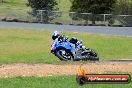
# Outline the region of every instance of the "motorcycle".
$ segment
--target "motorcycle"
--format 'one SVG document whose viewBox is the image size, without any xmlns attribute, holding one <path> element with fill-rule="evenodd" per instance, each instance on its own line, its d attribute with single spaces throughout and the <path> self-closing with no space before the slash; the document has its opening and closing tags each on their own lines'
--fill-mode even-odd
<svg viewBox="0 0 132 88">
<path fill-rule="evenodd" d="M 88 61 L 86 60 L 95 61 L 99 61 L 99 57 L 97 53 L 93 50 L 89 48 L 85 48 L 85 46 L 83 46 L 81 39 L 80 41 L 76 40 L 78 41 L 73 41 L 71 38 L 68 42 L 68 38 L 67 36 L 63 36 L 63 37 L 58 38 L 58 40 L 53 41 L 53 43 L 51 45 L 51 53 L 58 57 L 61 61 L 81 61 L 79 60 Z"/>
</svg>

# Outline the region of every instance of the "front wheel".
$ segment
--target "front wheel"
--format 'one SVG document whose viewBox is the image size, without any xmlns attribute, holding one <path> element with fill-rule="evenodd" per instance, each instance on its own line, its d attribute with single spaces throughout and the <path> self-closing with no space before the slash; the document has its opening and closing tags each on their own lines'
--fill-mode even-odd
<svg viewBox="0 0 132 88">
<path fill-rule="evenodd" d="M 74 59 L 72 55 L 68 50 L 62 49 L 57 51 L 56 52 L 56 56 L 62 61 L 71 61 L 69 60 L 73 61 Z"/>
</svg>

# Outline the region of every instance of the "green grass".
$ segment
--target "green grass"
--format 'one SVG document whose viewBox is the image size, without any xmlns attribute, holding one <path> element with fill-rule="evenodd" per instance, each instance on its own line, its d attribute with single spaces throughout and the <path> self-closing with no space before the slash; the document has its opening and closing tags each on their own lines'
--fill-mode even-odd
<svg viewBox="0 0 132 88">
<path fill-rule="evenodd" d="M 16 29 L 0 29 L 0 43 L 1 41 L 0 48 L 0 62 L 3 63 L 8 62 L 6 63 L 11 62 L 37 62 L 35 63 L 40 62 L 52 62 L 56 60 L 57 60 L 57 59 L 53 57 L 50 53 L 50 42 L 51 44 L 50 39 L 50 32 L 46 31 L 38 30 L 32 30 L 28 29 L 30 30 Z"/>
<path fill-rule="evenodd" d="M 8 78 L 0 78 L 0 88 L 132 88 L 132 82 L 129 84 L 88 84 L 81 86 L 76 83 L 76 79 L 75 76 L 49 76 L 47 77 L 24 77 Z"/>
<path fill-rule="evenodd" d="M 60 62 L 60 60 L 56 57 L 50 53 L 51 35 L 51 31 L 41 30 L 26 29 L 10 28 L 0 28 L 0 63 L 15 63 L 19 62 L 38 63 L 45 63 Z M 87 47 L 89 47 L 95 50 L 99 53 L 101 59 L 105 60 L 120 59 L 132 59 L 132 45 L 131 47 L 132 41 L 132 37 L 124 37 L 118 36 L 104 35 L 94 34 L 80 33 L 76 33 L 64 32 L 61 34 L 65 34 L 69 36 L 69 37 L 74 36 L 78 38 L 78 39 L 82 39 L 84 41 L 84 45 Z"/>
<path fill-rule="evenodd" d="M 71 5 L 71 4 L 70 0 L 58 0 L 61 2 L 58 2 L 58 4 L 59 10 L 65 12 L 69 12 Z"/>
<path fill-rule="evenodd" d="M 11 8 L 22 9 L 26 9 L 27 7 L 26 2 L 27 4 L 27 0 L 2 0 L 5 2 L 2 4 L 0 4 L 1 7 L 4 8 Z"/>
<path fill-rule="evenodd" d="M 22 9 L 27 9 L 31 8 L 26 6 L 28 5 L 26 5 L 28 1 L 29 0 L 4 0 L 4 3 L 2 4 L 0 4 L 0 7 L 3 8 L 10 9 L 8 8 Z M 70 0 L 58 0 L 58 6 L 60 10 L 61 11 L 68 12 L 70 8 L 71 4 Z"/>
<path fill-rule="evenodd" d="M 35 18 L 30 16 L 29 18 L 29 14 L 26 12 L 31 12 L 31 8 L 26 5 L 28 1 L 26 0 L 4 0 L 4 3 L 1 4 L 0 2 L 0 18 L 11 17 L 9 18 L 14 18 L 24 21 L 28 21 L 26 20 L 31 21 L 35 19 Z M 71 6 L 71 2 L 68 0 L 59 0 L 58 2 L 58 6 L 56 7 L 58 7 L 60 11 L 69 12 L 70 6 Z M 69 14 L 63 14 L 62 18 L 61 16 L 62 20 L 63 20 L 67 18 L 68 16 L 68 20 L 72 20 L 69 18 Z"/>
<path fill-rule="evenodd" d="M 4 2 L 5 3 L 0 3 L 0 17 L 3 18 L 8 17 L 12 18 L 16 18 L 23 21 L 26 20 L 30 19 L 29 18 L 28 16 L 27 18 L 28 14 L 26 13 L 31 11 L 31 8 L 29 7 L 27 7 L 26 2 L 27 4 L 27 0 L 3 0 Z"/>
</svg>

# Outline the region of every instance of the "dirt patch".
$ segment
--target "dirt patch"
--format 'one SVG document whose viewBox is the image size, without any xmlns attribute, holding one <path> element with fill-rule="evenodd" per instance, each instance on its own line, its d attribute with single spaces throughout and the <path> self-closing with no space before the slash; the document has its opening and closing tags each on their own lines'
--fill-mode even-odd
<svg viewBox="0 0 132 88">
<path fill-rule="evenodd" d="M 61 65 L 45 64 L 27 64 L 19 63 L 17 64 L 6 64 L 0 65 L 0 77 L 8 77 L 25 76 L 43 76 L 60 75 L 73 75 L 77 74 L 77 67 L 80 65 Z M 119 72 L 125 72 L 132 73 L 132 62 L 109 62 L 105 63 L 103 62 L 100 62 L 96 63 L 87 63 L 83 65 L 84 69 L 88 72 L 86 73 L 102 73 Z"/>
</svg>

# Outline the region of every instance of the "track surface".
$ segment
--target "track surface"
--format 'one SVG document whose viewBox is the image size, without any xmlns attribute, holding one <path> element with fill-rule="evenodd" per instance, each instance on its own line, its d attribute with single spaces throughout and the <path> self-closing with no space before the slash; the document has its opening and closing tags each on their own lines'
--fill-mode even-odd
<svg viewBox="0 0 132 88">
<path fill-rule="evenodd" d="M 82 32 L 93 33 L 106 34 L 117 35 L 128 36 L 132 36 L 132 27 L 114 27 L 98 26 L 79 26 L 63 25 L 59 25 L 49 24 L 45 24 L 29 23 L 24 23 L 8 22 L 0 22 L 0 27 L 4 27 L 4 28 L 6 27 L 10 28 L 14 27 L 19 28 L 28 28 L 39 29 L 54 30 L 63 31 L 78 32 Z"/>
<path fill-rule="evenodd" d="M 49 64 L 30 64 L 18 63 L 16 64 L 6 64 L 0 65 L 0 77 L 9 77 L 26 76 L 40 76 L 38 77 L 44 76 L 61 75 L 76 75 L 77 73 L 77 69 L 79 65 L 80 64 L 75 64 L 71 65 L 71 64 L 66 65 L 66 64 L 61 65 Z M 132 62 L 110 62 L 110 61 L 106 63 L 104 62 L 88 63 L 86 62 L 83 66 L 83 67 L 86 71 L 88 73 L 101 73 L 99 74 L 107 73 L 109 74 L 113 72 L 119 73 L 123 72 L 128 73 L 132 73 Z"/>
</svg>

